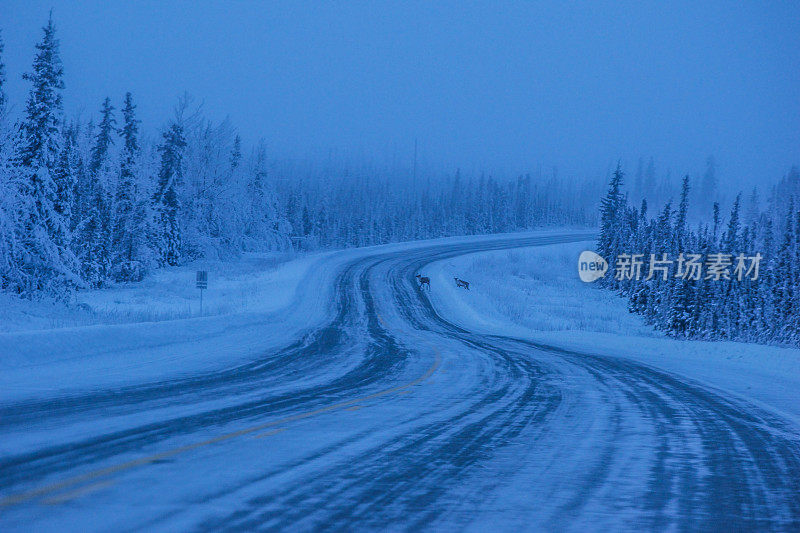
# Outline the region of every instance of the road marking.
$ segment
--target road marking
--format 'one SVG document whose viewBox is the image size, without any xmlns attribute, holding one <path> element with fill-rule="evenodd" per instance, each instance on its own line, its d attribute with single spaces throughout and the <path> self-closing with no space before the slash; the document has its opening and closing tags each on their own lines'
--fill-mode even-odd
<svg viewBox="0 0 800 533">
<path fill-rule="evenodd" d="M 111 479 L 81 487 L 55 496 L 45 500 L 42 502 L 49 505 L 56 505 L 79 497 L 112 485 L 114 483 Z"/>
<path fill-rule="evenodd" d="M 310 411 L 305 412 L 222 435 L 195 443 L 174 448 L 166 451 L 88 472 L 45 486 L 5 497 L 0 500 L 0 508 L 15 505 L 42 496 L 75 486 L 87 481 L 105 477 L 140 466 L 150 464 L 166 458 L 196 449 L 260 431 L 269 428 L 292 422 L 335 410 L 408 389 L 426 380 L 437 370 L 441 363 L 441 356 L 434 346 L 435 360 L 431 367 L 421 376 L 406 384 L 397 386 L 359 398 L 348 400 Z"/>
<path fill-rule="evenodd" d="M 284 432 L 288 428 L 279 428 L 257 435 L 255 435 L 254 438 L 263 438 L 275 435 Z"/>
<path fill-rule="evenodd" d="M 156 454 L 99 469 L 70 478 L 42 487 L 0 498 L 0 508 L 11 506 L 42 496 L 84 483 L 89 480 L 109 476 L 122 471 L 156 462 L 194 449 L 213 444 L 282 424 L 295 421 L 338 409 L 346 406 L 394 393 L 410 393 L 408 389 L 420 383 L 430 377 L 437 369 L 442 361 L 439 351 L 432 346 L 436 354 L 435 362 L 423 375 L 411 382 L 369 395 L 364 397 L 342 402 L 318 409 L 277 420 L 223 435 L 192 444 L 179 447 Z M 572 239 L 575 235 L 564 237 L 539 237 L 535 239 L 537 246 L 565 242 L 582 242 Z M 379 321 L 386 327 L 384 319 L 378 314 Z M 110 481 L 87 486 L 87 488 L 104 483 L 111 484 Z"/>
<path fill-rule="evenodd" d="M 386 328 L 387 326 L 387 325 L 381 314 L 377 313 L 376 314 L 376 315 L 380 322 L 383 327 Z"/>
</svg>

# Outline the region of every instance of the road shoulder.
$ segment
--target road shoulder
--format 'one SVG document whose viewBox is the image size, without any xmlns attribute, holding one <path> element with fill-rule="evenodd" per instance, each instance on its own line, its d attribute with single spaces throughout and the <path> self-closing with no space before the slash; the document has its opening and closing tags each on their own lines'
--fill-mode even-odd
<svg viewBox="0 0 800 533">
<path fill-rule="evenodd" d="M 431 264 L 427 269 L 432 281 L 431 302 L 443 317 L 476 332 L 516 337 L 588 354 L 631 359 L 690 379 L 737 396 L 800 424 L 800 350 L 796 349 L 735 342 L 686 341 L 665 337 L 654 331 L 637 316 L 628 312 L 624 300 L 609 292 L 578 280 L 575 264 L 581 249 L 592 249 L 593 242 L 583 242 L 470 254 Z M 452 277 L 470 281 L 470 291 L 457 287 Z"/>
</svg>

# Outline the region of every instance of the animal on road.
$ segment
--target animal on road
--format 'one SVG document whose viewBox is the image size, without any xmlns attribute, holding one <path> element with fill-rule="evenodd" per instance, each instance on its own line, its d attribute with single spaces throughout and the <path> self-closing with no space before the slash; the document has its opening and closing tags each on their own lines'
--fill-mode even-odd
<svg viewBox="0 0 800 533">
<path fill-rule="evenodd" d="M 424 288 L 427 284 L 428 289 L 430 289 L 430 278 L 428 277 L 422 276 L 419 274 L 417 274 L 416 277 L 418 279 L 420 286 L 420 288 Z"/>
<path fill-rule="evenodd" d="M 466 289 L 467 290 L 469 290 L 469 282 L 462 280 L 457 277 L 454 277 L 455 282 L 457 287 L 462 287 Z"/>
</svg>

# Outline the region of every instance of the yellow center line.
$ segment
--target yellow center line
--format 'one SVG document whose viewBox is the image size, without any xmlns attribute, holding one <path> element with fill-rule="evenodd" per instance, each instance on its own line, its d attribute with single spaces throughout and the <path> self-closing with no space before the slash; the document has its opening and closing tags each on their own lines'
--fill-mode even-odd
<svg viewBox="0 0 800 533">
<path fill-rule="evenodd" d="M 45 500 L 43 503 L 50 505 L 56 505 L 90 493 L 112 485 L 114 482 L 111 480 L 105 480 L 66 492 Z"/>
<path fill-rule="evenodd" d="M 279 428 L 257 435 L 255 435 L 254 438 L 263 438 L 275 435 L 280 433 L 286 431 L 287 428 Z"/>
<path fill-rule="evenodd" d="M 79 475 L 45 486 L 5 497 L 0 500 L 0 507 L 12 506 L 28 500 L 80 484 L 86 481 L 109 476 L 116 473 L 152 463 L 170 457 L 202 447 L 214 444 L 283 424 L 303 419 L 404 390 L 414 386 L 429 378 L 437 369 L 441 363 L 441 357 L 438 351 L 434 348 L 436 355 L 433 365 L 420 377 L 406 384 L 397 386 L 362 397 L 341 402 L 310 411 L 305 412 L 222 435 L 195 443 L 178 447 L 162 452 L 99 469 Z"/>
</svg>

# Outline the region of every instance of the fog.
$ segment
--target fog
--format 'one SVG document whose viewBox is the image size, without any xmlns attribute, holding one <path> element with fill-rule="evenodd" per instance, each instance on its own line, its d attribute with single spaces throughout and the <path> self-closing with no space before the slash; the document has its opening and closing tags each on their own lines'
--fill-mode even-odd
<svg viewBox="0 0 800 533">
<path fill-rule="evenodd" d="M 557 167 L 562 175 L 604 174 L 618 158 L 632 172 L 639 157 L 654 157 L 660 170 L 700 175 L 707 155 L 715 156 L 722 189 L 779 179 L 800 157 L 800 8 L 797 3 L 669 2 L 506 3 L 344 2 L 305 4 L 293 2 L 40 2 L 2 0 L 0 12 L 12 112 L 20 113 L 29 86 L 20 75 L 30 69 L 34 49 L 51 6 L 62 48 L 68 114 L 94 115 L 106 95 L 118 106 L 125 91 L 133 91 L 146 131 L 154 132 L 167 121 L 177 97 L 186 90 L 202 102 L 206 115 L 218 120 L 228 115 L 247 143 L 263 137 L 273 155 L 318 157 L 333 152 L 354 158 L 411 159 L 416 138 L 421 166 L 513 174 Z"/>
</svg>

